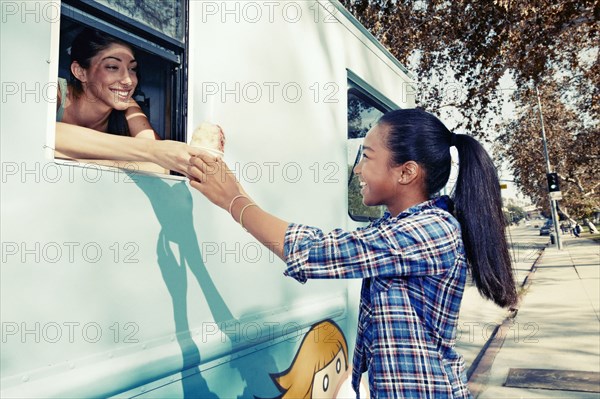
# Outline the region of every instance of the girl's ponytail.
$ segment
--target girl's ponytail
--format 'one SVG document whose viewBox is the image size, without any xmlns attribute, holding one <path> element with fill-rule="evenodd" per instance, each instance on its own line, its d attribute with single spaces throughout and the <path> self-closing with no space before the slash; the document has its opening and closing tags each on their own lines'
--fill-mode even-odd
<svg viewBox="0 0 600 399">
<path fill-rule="evenodd" d="M 499 183 L 496 170 L 490 157 L 478 141 L 469 136 L 452 134 L 438 118 L 420 109 L 400 109 L 384 114 L 378 122 L 388 127 L 387 146 L 391 152 L 393 165 L 399 165 L 411 160 L 415 161 L 425 169 L 425 189 L 430 197 L 436 196 L 445 186 L 450 175 L 451 163 L 450 146 L 456 146 L 459 156 L 459 173 L 453 196 L 455 204 L 455 215 L 460 224 L 468 263 L 474 280 L 479 291 L 483 296 L 492 300 L 499 305 L 505 307 L 515 304 L 517 300 L 516 288 L 504 230 L 505 226 Z"/>
<path fill-rule="evenodd" d="M 514 305 L 518 300 L 508 247 L 505 236 L 505 221 L 503 213 L 499 182 L 496 169 L 488 154 L 478 141 L 467 135 L 452 135 L 451 143 L 456 146 L 459 157 L 459 170 L 457 182 L 453 194 L 455 206 L 455 215 L 461 226 L 462 234 L 467 260 L 471 269 L 472 277 L 480 293 L 502 307 Z"/>
</svg>

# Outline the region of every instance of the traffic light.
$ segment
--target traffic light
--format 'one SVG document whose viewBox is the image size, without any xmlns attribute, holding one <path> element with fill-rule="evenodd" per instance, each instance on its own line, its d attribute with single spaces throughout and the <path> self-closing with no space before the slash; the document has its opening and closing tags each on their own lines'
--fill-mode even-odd
<svg viewBox="0 0 600 399">
<path fill-rule="evenodd" d="M 560 191 L 559 183 L 559 179 L 557 173 L 547 173 L 548 188 L 549 192 L 556 192 Z"/>
</svg>

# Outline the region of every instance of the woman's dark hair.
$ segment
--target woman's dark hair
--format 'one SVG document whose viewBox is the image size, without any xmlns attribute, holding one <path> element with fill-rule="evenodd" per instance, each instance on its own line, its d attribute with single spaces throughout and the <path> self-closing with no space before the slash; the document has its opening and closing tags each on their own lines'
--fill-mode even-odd
<svg viewBox="0 0 600 399">
<path fill-rule="evenodd" d="M 394 164 L 398 165 L 411 160 L 416 162 L 425 170 L 425 182 L 427 193 L 431 197 L 437 194 L 446 184 L 450 175 L 451 165 L 450 147 L 455 144 L 459 158 L 459 171 L 456 185 L 451 196 L 454 202 L 454 213 L 461 226 L 461 231 L 467 259 L 473 279 L 480 293 L 485 297 L 504 307 L 514 305 L 517 300 L 516 287 L 505 235 L 505 221 L 503 213 L 499 182 L 495 166 L 488 154 L 478 141 L 467 135 L 456 135 L 449 131 L 438 118 L 420 109 L 403 109 L 387 113 L 380 118 L 378 123 L 388 127 L 387 145 L 391 152 Z"/>
<path fill-rule="evenodd" d="M 82 68 L 87 69 L 90 67 L 91 60 L 100 52 L 105 50 L 114 44 L 118 44 L 128 47 L 133 51 L 133 48 L 128 44 L 116 38 L 93 29 L 85 28 L 76 36 L 71 45 L 70 53 L 71 57 L 71 63 L 76 61 Z M 130 134 L 124 111 L 113 110 L 109 116 L 108 125 L 108 133 L 125 136 L 129 136 Z M 71 73 L 70 81 L 71 85 L 74 89 L 74 96 L 79 97 L 83 91 L 82 83 Z"/>
</svg>

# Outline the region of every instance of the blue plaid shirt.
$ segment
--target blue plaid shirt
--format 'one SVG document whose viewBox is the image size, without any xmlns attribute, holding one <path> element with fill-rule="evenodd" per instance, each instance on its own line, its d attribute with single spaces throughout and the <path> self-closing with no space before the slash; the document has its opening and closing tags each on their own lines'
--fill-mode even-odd
<svg viewBox="0 0 600 399">
<path fill-rule="evenodd" d="M 368 226 L 352 232 L 337 229 L 327 234 L 316 228 L 290 223 L 286 232 L 284 249 L 287 265 L 285 274 L 303 283 L 310 278 L 363 278 L 359 313 L 358 330 L 353 362 L 353 386 L 358 396 L 358 387 L 362 373 L 368 370 L 370 392 L 373 398 L 470 398 L 464 368 L 464 360 L 455 350 L 456 331 L 460 306 L 467 273 L 467 268 L 459 223 L 448 211 L 450 199 L 444 196 L 414 206 L 394 218 L 388 213 Z"/>
</svg>

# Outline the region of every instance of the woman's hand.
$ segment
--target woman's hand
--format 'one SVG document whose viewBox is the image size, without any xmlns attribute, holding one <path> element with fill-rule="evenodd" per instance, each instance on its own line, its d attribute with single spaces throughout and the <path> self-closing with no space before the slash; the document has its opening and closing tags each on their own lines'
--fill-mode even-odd
<svg viewBox="0 0 600 399">
<path fill-rule="evenodd" d="M 224 209 L 228 209 L 233 199 L 237 196 L 246 194 L 233 173 L 221 158 L 200 150 L 200 154 L 189 159 L 189 166 L 185 174 L 191 178 L 190 182 L 191 186 L 199 191 L 216 205 Z"/>
<path fill-rule="evenodd" d="M 156 163 L 169 170 L 177 172 L 189 177 L 188 172 L 188 168 L 191 157 L 198 155 L 203 152 L 200 149 L 193 147 L 181 142 L 168 140 L 161 141 L 157 140 L 148 140 L 149 149 L 148 150 L 149 161 Z"/>
</svg>

